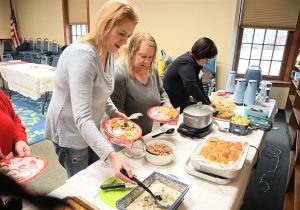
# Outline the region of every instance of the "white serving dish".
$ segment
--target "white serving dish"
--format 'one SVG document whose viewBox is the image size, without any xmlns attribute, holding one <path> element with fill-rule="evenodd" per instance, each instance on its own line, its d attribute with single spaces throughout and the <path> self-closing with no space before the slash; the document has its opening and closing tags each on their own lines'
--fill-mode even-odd
<svg viewBox="0 0 300 210">
<path fill-rule="evenodd" d="M 154 165 L 162 166 L 165 165 L 170 164 L 173 160 L 174 162 L 175 150 L 175 145 L 169 142 L 170 141 L 162 140 L 153 140 L 146 143 L 147 147 L 152 144 L 164 144 L 168 146 L 172 149 L 172 153 L 168 155 L 164 156 L 160 156 L 151 154 L 147 151 L 145 157 L 148 162 Z"/>
<path fill-rule="evenodd" d="M 197 170 L 227 178 L 231 179 L 232 178 L 236 177 L 239 175 L 244 163 L 249 149 L 249 145 L 248 143 L 243 137 L 239 136 L 239 137 L 231 135 L 222 136 L 218 135 L 209 135 L 211 136 L 207 136 L 204 140 L 198 147 L 192 155 L 191 158 L 191 163 L 193 167 Z M 209 137 L 216 137 L 220 139 L 225 141 L 236 142 L 241 142 L 243 146 L 243 149 L 239 159 L 233 163 L 224 164 L 211 161 L 199 155 L 199 153 L 207 143 Z"/>
</svg>

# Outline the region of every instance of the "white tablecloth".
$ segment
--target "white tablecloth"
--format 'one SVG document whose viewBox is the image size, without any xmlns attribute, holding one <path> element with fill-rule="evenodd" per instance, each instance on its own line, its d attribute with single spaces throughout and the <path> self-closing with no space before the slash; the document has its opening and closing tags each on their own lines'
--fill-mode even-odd
<svg viewBox="0 0 300 210">
<path fill-rule="evenodd" d="M 54 85 L 53 79 L 54 79 L 55 68 L 51 66 L 46 65 L 27 63 L 29 64 L 7 65 L 0 66 L 0 70 L 1 74 L 5 81 L 7 81 L 9 89 L 36 100 L 41 97 L 44 93 L 49 91 L 53 91 Z"/>
<path fill-rule="evenodd" d="M 242 203 L 245 191 L 251 175 L 253 166 L 256 162 L 257 158 L 257 152 L 255 148 L 250 147 L 243 167 L 240 175 L 232 180 L 231 182 L 225 185 L 221 185 L 196 177 L 190 175 L 185 172 L 185 162 L 202 140 L 200 139 L 195 140 L 184 137 L 178 134 L 171 136 L 161 136 L 160 139 L 164 139 L 173 143 L 176 147 L 176 164 L 168 168 L 156 167 L 149 164 L 143 159 L 131 159 L 127 157 L 122 152 L 118 152 L 130 165 L 141 180 L 145 179 L 148 175 L 155 171 L 165 174 L 173 174 L 181 181 L 189 185 L 189 190 L 185 197 L 183 203 L 179 206 L 179 210 L 193 209 L 228 210 L 232 210 L 239 209 Z M 99 187 L 102 182 L 113 175 L 112 170 L 108 164 L 102 161 L 98 161 L 71 178 L 63 185 L 49 194 L 62 198 L 72 195 L 80 196 L 93 204 L 103 210 L 113 209 L 103 203 L 98 195 Z M 240 136 L 239 138 L 245 139 L 251 145 L 261 150 L 265 140 L 265 132 L 258 130 L 244 136 Z M 173 126 L 165 125 L 164 126 L 148 135 L 143 138 L 147 141 L 152 140 L 152 135 Z M 230 137 L 231 134 L 220 133 L 214 125 L 211 135 L 227 135 Z M 268 106 L 273 114 L 276 109 L 276 104 L 273 100 Z M 244 108 L 242 107 L 237 107 L 236 112 L 243 114 Z M 181 116 L 179 121 L 182 121 Z"/>
</svg>

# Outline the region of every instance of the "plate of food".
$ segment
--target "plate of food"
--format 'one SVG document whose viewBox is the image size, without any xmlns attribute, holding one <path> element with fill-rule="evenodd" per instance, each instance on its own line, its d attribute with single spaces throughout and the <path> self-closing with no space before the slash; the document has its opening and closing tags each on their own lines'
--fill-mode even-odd
<svg viewBox="0 0 300 210">
<path fill-rule="evenodd" d="M 109 139 L 113 139 L 115 141 L 111 143 L 121 144 L 126 144 L 132 142 L 133 142 L 138 139 L 142 136 L 142 131 L 141 127 L 137 124 L 129 120 L 127 120 L 120 118 L 113 118 L 111 119 L 105 120 L 102 125 L 103 128 L 108 135 Z M 120 141 L 120 143 L 115 142 Z"/>
<path fill-rule="evenodd" d="M 4 172 L 7 175 L 13 178 L 18 182 L 20 183 L 24 183 L 29 181 L 45 170 L 46 166 L 47 167 L 48 163 L 47 159 L 44 158 L 39 156 L 26 156 L 24 157 L 16 157 L 4 159 L 0 162 L 0 170 Z"/>
<path fill-rule="evenodd" d="M 224 111 L 215 111 L 217 112 L 213 113 L 213 117 L 217 119 L 217 120 L 230 121 L 231 118 L 235 115 L 234 111 L 228 110 Z"/>
<path fill-rule="evenodd" d="M 171 121 L 179 117 L 179 112 L 177 109 L 173 108 L 166 107 L 162 106 L 154 106 L 147 110 L 147 116 L 151 119 L 158 122 L 163 123 Z"/>
</svg>

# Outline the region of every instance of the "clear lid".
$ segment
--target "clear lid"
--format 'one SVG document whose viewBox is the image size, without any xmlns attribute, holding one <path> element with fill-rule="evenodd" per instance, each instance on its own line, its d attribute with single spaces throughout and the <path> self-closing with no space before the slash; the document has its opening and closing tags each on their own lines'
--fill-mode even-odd
<svg viewBox="0 0 300 210">
<path fill-rule="evenodd" d="M 183 112 L 185 114 L 192 116 L 206 116 L 211 114 L 215 111 L 211 106 L 202 104 L 201 102 L 196 103 L 198 104 L 191 105 L 185 108 Z"/>
</svg>

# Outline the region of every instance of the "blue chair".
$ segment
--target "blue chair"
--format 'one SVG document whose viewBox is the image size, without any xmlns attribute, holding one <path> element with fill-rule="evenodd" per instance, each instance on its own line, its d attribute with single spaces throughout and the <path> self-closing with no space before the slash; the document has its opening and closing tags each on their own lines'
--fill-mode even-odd
<svg viewBox="0 0 300 210">
<path fill-rule="evenodd" d="M 36 52 L 41 52 L 42 50 L 42 42 L 41 38 L 37 38 L 36 45 Z"/>
<path fill-rule="evenodd" d="M 57 67 L 57 64 L 60 56 L 59 55 L 55 55 L 52 60 L 51 65 L 51 66 L 56 67 Z"/>
<path fill-rule="evenodd" d="M 51 51 L 53 55 L 55 55 L 59 54 L 59 47 L 57 41 L 53 40 L 51 43 Z"/>
<path fill-rule="evenodd" d="M 13 60 L 13 57 L 9 54 L 3 54 L 1 57 L 1 61 L 3 62 L 7 62 Z"/>
<path fill-rule="evenodd" d="M 46 37 L 43 42 L 43 52 L 48 52 L 49 50 L 49 41 Z"/>
</svg>

